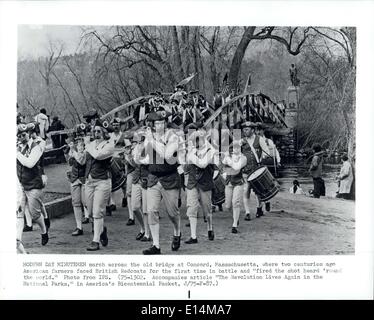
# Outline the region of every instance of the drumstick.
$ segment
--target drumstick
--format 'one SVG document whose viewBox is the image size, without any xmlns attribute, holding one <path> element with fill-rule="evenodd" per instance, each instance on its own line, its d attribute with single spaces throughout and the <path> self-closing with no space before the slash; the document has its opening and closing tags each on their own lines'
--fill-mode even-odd
<svg viewBox="0 0 374 320">
<path fill-rule="evenodd" d="M 274 170 L 275 176 L 277 176 L 276 160 L 275 157 L 275 147 L 273 150 L 273 156 Z"/>
</svg>

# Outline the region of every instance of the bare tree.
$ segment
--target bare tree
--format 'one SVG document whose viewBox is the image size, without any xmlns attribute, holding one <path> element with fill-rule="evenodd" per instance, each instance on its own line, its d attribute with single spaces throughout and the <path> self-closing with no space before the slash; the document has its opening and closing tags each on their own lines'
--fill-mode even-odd
<svg viewBox="0 0 374 320">
<path fill-rule="evenodd" d="M 302 36 L 297 38 L 296 33 L 301 29 L 297 27 L 291 28 L 286 28 L 266 27 L 262 28 L 254 27 L 245 27 L 243 34 L 232 59 L 228 77 L 228 83 L 231 88 L 235 89 L 238 81 L 241 64 L 248 46 L 252 40 L 274 40 L 284 45 L 289 53 L 292 55 L 299 55 L 301 48 L 309 36 L 310 27 L 304 28 L 301 32 Z"/>
<path fill-rule="evenodd" d="M 54 69 L 58 63 L 63 52 L 63 45 L 59 45 L 58 48 L 54 43 L 50 41 L 49 44 L 49 55 L 44 61 L 44 63 L 40 64 L 40 69 L 39 71 L 42 77 L 45 81 L 47 89 L 49 105 L 48 105 L 50 113 L 53 113 L 55 109 L 57 104 L 57 100 L 53 90 L 53 84 L 51 81 L 51 75 Z"/>
<path fill-rule="evenodd" d="M 66 57 L 63 59 L 64 63 L 65 64 L 74 77 L 74 79 L 75 79 L 79 89 L 85 105 L 88 112 L 89 108 L 89 104 L 83 89 L 82 80 L 80 76 L 78 75 L 77 71 L 74 70 L 72 66 L 69 62 L 67 57 Z"/>
<path fill-rule="evenodd" d="M 173 41 L 173 48 L 175 59 L 175 63 L 177 76 L 180 80 L 184 78 L 184 73 L 182 65 L 182 60 L 180 50 L 180 46 L 178 36 L 177 28 L 176 26 L 172 26 L 170 27 Z"/>
</svg>

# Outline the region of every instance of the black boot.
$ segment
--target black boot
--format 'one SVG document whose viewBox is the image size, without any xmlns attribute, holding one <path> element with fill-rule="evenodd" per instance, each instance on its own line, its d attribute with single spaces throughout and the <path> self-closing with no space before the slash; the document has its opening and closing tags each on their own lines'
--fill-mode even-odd
<svg viewBox="0 0 374 320">
<path fill-rule="evenodd" d="M 28 232 L 33 231 L 33 226 L 24 225 L 23 232 Z"/>
<path fill-rule="evenodd" d="M 85 218 L 82 220 L 82 224 L 88 224 L 89 222 L 89 218 Z"/>
<path fill-rule="evenodd" d="M 148 249 L 143 250 L 143 254 L 146 255 L 152 255 L 161 254 L 161 249 L 156 247 L 156 246 L 153 245 L 153 246 Z"/>
<path fill-rule="evenodd" d="M 181 232 L 179 236 L 173 236 L 173 240 L 171 246 L 172 251 L 177 251 L 179 249 L 180 245 L 181 237 Z"/>
<path fill-rule="evenodd" d="M 208 231 L 208 239 L 211 241 L 215 240 L 214 239 L 214 232 L 215 231 L 212 230 Z"/>
<path fill-rule="evenodd" d="M 265 208 L 268 213 L 271 209 L 271 205 L 270 202 L 266 202 L 265 204 Z"/>
<path fill-rule="evenodd" d="M 106 206 L 106 216 L 112 216 L 112 213 L 111 206 Z"/>
<path fill-rule="evenodd" d="M 104 247 L 108 245 L 108 243 L 107 228 L 105 227 L 104 226 L 103 231 L 100 236 L 100 241 L 101 243 Z"/>
<path fill-rule="evenodd" d="M 89 251 L 96 251 L 100 249 L 99 243 L 97 242 L 92 241 L 89 246 L 86 250 Z"/>
<path fill-rule="evenodd" d="M 48 231 L 50 227 L 50 220 L 47 216 L 47 218 L 44 218 L 44 222 L 47 230 Z"/>
<path fill-rule="evenodd" d="M 262 209 L 263 208 L 258 208 L 257 207 L 256 218 L 258 218 L 264 215 Z"/>
<path fill-rule="evenodd" d="M 41 234 L 41 244 L 44 246 L 48 243 L 49 239 L 48 233 L 46 232 L 45 234 Z"/>
</svg>

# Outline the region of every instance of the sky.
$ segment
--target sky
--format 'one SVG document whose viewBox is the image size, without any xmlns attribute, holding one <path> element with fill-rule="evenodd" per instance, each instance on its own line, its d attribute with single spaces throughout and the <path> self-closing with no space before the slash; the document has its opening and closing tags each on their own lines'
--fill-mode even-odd
<svg viewBox="0 0 374 320">
<path fill-rule="evenodd" d="M 54 47 L 59 49 L 62 43 L 63 45 L 63 54 L 72 54 L 76 52 L 79 45 L 83 29 L 84 28 L 89 28 L 89 26 L 63 25 L 19 25 L 18 30 L 18 59 L 22 60 L 27 59 L 33 59 L 49 55 L 50 44 L 53 43 Z M 95 29 L 105 33 L 106 27 L 95 26 Z M 259 43 L 254 43 L 252 46 L 252 52 L 257 51 L 256 48 Z"/>
<path fill-rule="evenodd" d="M 18 28 L 18 55 L 19 59 L 36 58 L 43 56 L 47 56 L 51 41 L 58 46 L 63 43 L 65 54 L 73 54 L 77 49 L 79 44 L 82 31 L 81 26 L 66 26 L 44 25 L 20 25 Z"/>
</svg>

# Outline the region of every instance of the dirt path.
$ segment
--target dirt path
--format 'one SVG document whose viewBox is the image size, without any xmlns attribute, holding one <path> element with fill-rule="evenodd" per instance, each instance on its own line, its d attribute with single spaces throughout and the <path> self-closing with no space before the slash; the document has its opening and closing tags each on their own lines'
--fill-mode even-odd
<svg viewBox="0 0 374 320">
<path fill-rule="evenodd" d="M 188 245 L 183 242 L 189 238 L 189 228 L 185 226 L 188 221 L 185 212 L 185 199 L 183 199 L 182 215 L 182 243 L 179 252 L 172 252 L 170 247 L 171 243 L 172 229 L 171 224 L 163 209 L 160 224 L 161 236 L 160 238 L 162 253 L 169 255 L 319 255 L 354 254 L 355 225 L 354 202 L 337 199 L 322 198 L 318 199 L 293 195 L 286 192 L 280 192 L 272 201 L 272 210 L 260 218 L 254 218 L 250 221 L 244 221 L 244 213 L 240 216 L 239 234 L 231 234 L 232 217 L 230 213 L 226 211 L 214 213 L 214 219 L 215 241 L 209 241 L 207 237 L 206 225 L 201 217 L 198 222 L 198 244 Z M 40 236 L 36 225 L 33 232 L 24 233 L 24 244 L 29 253 L 56 254 L 88 254 L 86 247 L 92 239 L 91 225 L 84 225 L 84 235 L 79 237 L 72 237 L 71 233 L 74 228 L 74 218 L 72 213 L 62 218 L 53 220 L 50 232 L 50 241 L 44 248 L 40 244 Z M 127 209 L 117 207 L 112 217 L 105 217 L 105 223 L 108 228 L 109 246 L 100 250 L 94 254 L 141 254 L 142 250 L 148 247 L 150 243 L 136 241 L 135 237 L 139 230 L 138 225 L 132 226 L 125 226 L 128 218 Z M 251 198 L 252 208 L 255 208 L 255 201 Z M 119 196 L 116 202 L 120 203 Z"/>
</svg>

